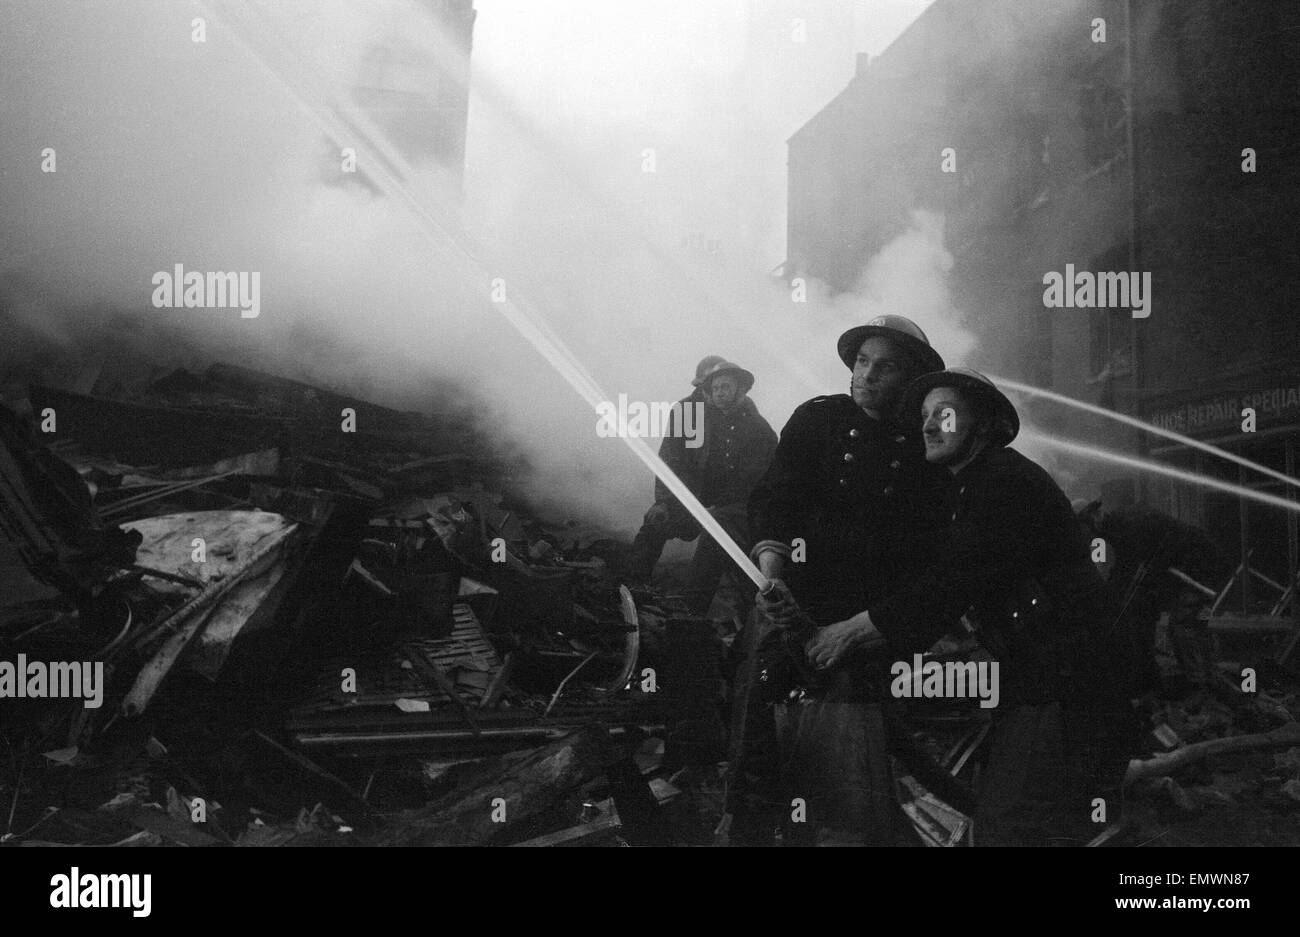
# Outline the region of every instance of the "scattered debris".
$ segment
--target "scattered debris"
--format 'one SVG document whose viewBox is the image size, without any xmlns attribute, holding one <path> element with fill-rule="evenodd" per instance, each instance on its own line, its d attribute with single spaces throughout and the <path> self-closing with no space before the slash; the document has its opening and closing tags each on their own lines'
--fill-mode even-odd
<svg viewBox="0 0 1300 937">
<path fill-rule="evenodd" d="M 3 844 L 187 845 L 191 846 L 445 844 L 578 846 L 726 843 L 730 822 L 723 809 L 732 697 L 746 675 L 735 667 L 738 620 L 690 616 L 664 563 L 658 588 L 627 589 L 617 578 L 625 548 L 606 531 L 546 519 L 511 487 L 513 468 L 463 425 L 402 412 L 245 368 L 217 363 L 201 373 L 177 370 L 147 380 L 64 389 L 32 386 L 25 407 L 58 412 L 58 432 L 35 434 L 7 408 L 0 411 L 0 548 L 11 554 L 0 607 L 0 659 L 103 662 L 103 705 L 87 707 L 82 699 L 6 699 L 0 729 L 11 756 L 0 768 L 0 799 L 9 810 Z M 1130 809 L 1092 844 L 1179 841 L 1181 827 L 1252 805 L 1281 814 L 1300 800 L 1300 678 L 1276 652 L 1276 635 L 1214 620 L 1209 636 L 1231 636 L 1231 662 L 1183 654 L 1196 668 L 1180 694 L 1143 700 L 1147 751 L 1129 766 Z M 924 844 L 944 847 L 970 842 L 973 777 L 988 730 L 986 713 L 930 708 L 890 715 L 889 740 L 898 765 L 898 799 Z M 357 432 L 338 431 L 343 411 L 355 414 Z"/>
<path fill-rule="evenodd" d="M 632 681 L 639 665 L 671 669 L 643 639 L 665 616 L 641 618 L 632 596 L 608 571 L 609 533 L 544 521 L 509 491 L 513 469 L 463 425 L 394 410 L 241 367 L 217 364 L 198 374 L 178 369 L 149 380 L 81 382 L 75 390 L 33 385 L 19 411 L 58 413 L 57 433 L 34 433 L 7 409 L 0 413 L 3 547 L 17 553 L 0 611 L 0 654 L 104 663 L 103 705 L 86 709 L 79 700 L 22 700 L 0 713 L 0 731 L 18 757 L 0 782 L 12 811 L 5 842 L 217 845 L 322 842 L 507 842 L 516 838 L 534 845 L 616 844 L 648 823 L 644 804 L 656 802 L 638 773 L 614 768 L 651 732 L 663 739 L 675 714 Z M 482 796 L 490 788 L 507 797 L 509 821 L 496 823 Z M 614 806 L 614 790 L 632 806 L 630 826 Z M 356 432 L 339 432 L 343 412 L 355 415 Z M 52 811 L 32 794 L 58 790 Z"/>
</svg>

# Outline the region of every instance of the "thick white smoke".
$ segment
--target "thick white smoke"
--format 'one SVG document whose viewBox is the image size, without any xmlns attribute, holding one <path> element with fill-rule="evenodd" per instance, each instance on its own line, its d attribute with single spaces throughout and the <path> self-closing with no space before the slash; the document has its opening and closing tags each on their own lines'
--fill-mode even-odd
<svg viewBox="0 0 1300 937">
<path fill-rule="evenodd" d="M 660 50 L 659 71 L 638 81 L 619 57 L 618 16 L 600 13 L 608 45 L 588 47 L 611 87 L 577 102 L 518 84 L 518 73 L 491 67 L 493 37 L 513 36 L 490 0 L 481 0 L 477 38 L 485 63 L 474 72 L 463 222 L 482 250 L 483 265 L 468 278 L 431 247 L 426 226 L 400 203 L 339 172 L 340 150 L 289 90 L 274 74 L 306 66 L 325 98 L 375 79 L 375 47 L 435 52 L 446 45 L 428 12 L 415 2 L 252 4 L 284 45 L 284 57 L 256 59 L 218 17 L 203 43 L 192 42 L 192 21 L 209 7 L 159 1 L 120 6 L 14 2 L 0 10 L 7 132 L 0 141 L 0 202 L 7 314 L 32 346 L 83 354 L 87 345 L 132 341 L 165 358 L 182 341 L 190 357 L 229 358 L 405 407 L 444 405 L 442 379 L 463 387 L 487 433 L 524 453 L 536 468 L 528 490 L 557 510 L 630 531 L 650 501 L 652 479 L 619 441 L 596 436 L 596 415 L 484 299 L 492 278 L 537 309 L 612 399 L 671 400 L 686 395 L 696 360 L 712 352 L 739 361 L 758 375 L 753 398 L 778 430 L 793 407 L 813 394 L 845 391 L 848 374 L 834 352 L 840 331 L 884 311 L 914 317 L 951 364 L 963 362 L 975 343 L 948 293 L 941 218 L 924 214 L 864 266 L 858 289 L 830 298 L 812 281 L 801 303 L 771 273 L 784 250 L 784 139 L 842 88 L 852 70 L 854 7 L 833 12 L 721 3 L 705 21 L 691 6 L 628 17 L 626 35 Z M 150 277 L 179 263 L 188 269 L 261 271 L 262 315 L 250 321 L 233 310 L 153 309 Z M 449 213 L 458 198 L 431 169 L 413 180 Z M 534 30 L 533 41 L 565 47 L 564 17 L 555 18 L 552 37 Z M 790 9 L 805 16 L 806 43 L 790 42 Z M 57 173 L 39 171 L 46 146 L 57 150 Z M 57 61 L 47 51 L 55 40 L 76 52 Z M 359 169 L 380 155 L 361 147 Z M 679 45 L 654 45 L 679 33 Z"/>
</svg>

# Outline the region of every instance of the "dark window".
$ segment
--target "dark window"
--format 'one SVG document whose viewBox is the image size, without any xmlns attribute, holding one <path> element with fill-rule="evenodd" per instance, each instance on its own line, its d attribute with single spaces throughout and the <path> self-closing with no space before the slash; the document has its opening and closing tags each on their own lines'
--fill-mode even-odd
<svg viewBox="0 0 1300 937">
<path fill-rule="evenodd" d="M 1131 310 L 1127 308 L 1095 308 L 1089 311 L 1090 337 L 1090 369 L 1093 377 L 1118 377 L 1131 373 Z M 1122 243 L 1093 258 L 1084 269 L 1096 275 L 1103 272 L 1120 272 L 1128 270 L 1129 257 L 1128 244 Z M 1071 284 L 1066 284 L 1067 289 L 1073 288 Z"/>
</svg>

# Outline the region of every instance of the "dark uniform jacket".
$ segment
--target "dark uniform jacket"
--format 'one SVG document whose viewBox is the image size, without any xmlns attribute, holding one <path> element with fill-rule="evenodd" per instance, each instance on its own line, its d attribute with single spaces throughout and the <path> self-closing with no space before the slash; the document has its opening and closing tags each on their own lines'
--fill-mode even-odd
<svg viewBox="0 0 1300 937">
<path fill-rule="evenodd" d="M 777 443 L 776 433 L 758 411 L 751 398 L 746 398 L 728 413 L 708 405 L 703 406 L 705 415 L 700 447 L 687 447 L 688 440 L 679 433 L 672 433 L 662 441 L 659 452 L 661 458 L 706 507 L 722 507 L 745 504 L 754 485 L 767 468 Z M 663 482 L 656 478 L 656 501 L 669 504 L 675 511 L 685 512 Z M 693 395 L 682 401 L 683 407 L 697 402 Z"/>
<path fill-rule="evenodd" d="M 769 470 L 754 490 L 749 502 L 751 534 L 758 545 L 771 540 L 789 547 L 796 537 L 805 541 L 806 561 L 786 563 L 785 579 L 797 601 L 820 626 L 848 618 L 896 589 L 947 520 L 941 496 L 948 473 L 925 463 L 919 430 L 904 431 L 890 421 L 870 418 L 847 394 L 816 397 L 797 408 L 784 428 Z"/>
<path fill-rule="evenodd" d="M 1113 611 L 1106 598 L 1105 584 L 1091 560 L 1087 541 L 1063 492 L 1041 467 L 1008 447 L 984 451 L 955 476 L 950 494 L 951 527 L 925 570 L 892 595 L 869 606 L 871 618 L 901 660 L 925 651 L 967 611 L 984 645 L 1000 664 L 1001 698 L 1006 701 L 1052 702 L 1075 690 L 1086 666 L 1100 664 L 1098 639 L 1113 625 Z"/>
</svg>

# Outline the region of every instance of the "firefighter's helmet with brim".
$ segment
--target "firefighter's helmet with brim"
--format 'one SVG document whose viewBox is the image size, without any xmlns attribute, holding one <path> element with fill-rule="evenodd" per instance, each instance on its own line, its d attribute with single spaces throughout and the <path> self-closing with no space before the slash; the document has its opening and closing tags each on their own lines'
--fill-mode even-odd
<svg viewBox="0 0 1300 937">
<path fill-rule="evenodd" d="M 943 359 L 931 346 L 925 333 L 911 320 L 903 316 L 886 314 L 875 317 L 863 325 L 852 328 L 842 334 L 837 343 L 838 354 L 843 362 L 852 370 L 859 349 L 864 341 L 872 337 L 884 337 L 894 342 L 916 359 L 921 373 L 942 370 L 945 366 Z"/>
<path fill-rule="evenodd" d="M 700 379 L 700 385 L 707 393 L 713 379 L 720 374 L 730 373 L 736 376 L 742 392 L 747 393 L 753 386 L 755 379 L 753 373 L 733 362 L 721 359 L 706 370 Z"/>
<path fill-rule="evenodd" d="M 919 420 L 922 405 L 927 394 L 936 387 L 953 387 L 961 393 L 977 408 L 982 408 L 991 421 L 990 440 L 994 446 L 1006 446 L 1018 435 L 1020 423 L 1017 411 L 1008 398 L 984 375 L 972 369 L 957 367 L 924 374 L 908 385 L 901 398 L 901 409 L 909 421 Z"/>
<path fill-rule="evenodd" d="M 726 360 L 720 355 L 709 355 L 700 360 L 695 370 L 695 375 L 692 381 L 693 386 L 698 387 L 702 384 L 706 373 L 714 366 Z"/>
</svg>

